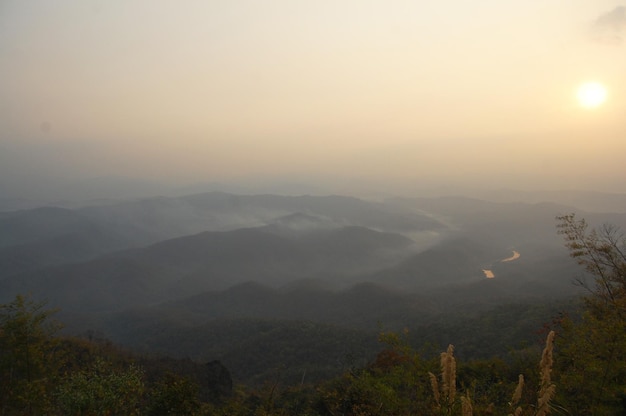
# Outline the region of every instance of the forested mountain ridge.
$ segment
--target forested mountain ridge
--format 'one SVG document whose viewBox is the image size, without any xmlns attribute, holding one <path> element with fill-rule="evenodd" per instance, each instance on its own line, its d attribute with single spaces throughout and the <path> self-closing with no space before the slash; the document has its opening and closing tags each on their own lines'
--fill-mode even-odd
<svg viewBox="0 0 626 416">
<path fill-rule="evenodd" d="M 283 217 L 299 213 L 316 217 L 328 227 L 359 226 L 392 232 L 415 232 L 443 229 L 442 225 L 429 217 L 405 210 L 348 197 L 333 196 L 323 197 L 310 196 L 294 197 L 268 195 L 244 196 L 215 192 L 175 198 L 158 197 L 76 209 L 48 207 L 0 213 L 0 280 L 10 275 L 34 270 L 46 266 L 88 260 L 114 251 L 144 246 L 168 239 L 209 231 L 230 231 L 240 228 L 258 227 L 274 223 Z"/>
<path fill-rule="evenodd" d="M 306 364 L 285 359 L 284 376 L 287 371 L 295 383 L 298 373 L 289 366 L 312 369 L 330 353 L 338 362 L 350 355 L 362 363 L 371 359 L 379 348 L 374 341 L 379 331 L 400 331 L 410 328 L 410 338 L 417 346 L 427 342 L 434 348 L 444 348 L 451 342 L 465 345 L 459 356 L 467 358 L 503 357 L 513 348 L 520 348 L 535 340 L 534 334 L 560 312 L 575 310 L 579 304 L 566 299 L 526 298 L 525 302 L 513 297 L 487 299 L 495 294 L 487 290 L 483 298 L 475 294 L 472 300 L 462 296 L 467 287 L 448 296 L 444 291 L 421 294 L 398 293 L 373 284 L 360 284 L 348 289 L 336 292 L 328 290 L 280 290 L 250 282 L 221 291 L 207 293 L 176 302 L 134 309 L 111 315 L 101 328 L 116 342 L 143 351 L 155 351 L 180 358 L 191 357 L 196 360 L 219 359 L 229 366 L 235 376 L 258 381 L 268 377 L 281 361 L 273 354 L 264 355 L 271 350 L 282 354 L 299 348 L 310 350 L 312 345 L 327 344 L 335 346 Z M 325 374 L 336 374 L 337 369 L 326 368 Z M 255 366 L 257 374 L 252 373 L 245 366 Z M 307 330 L 293 332 L 301 325 Z"/>
<path fill-rule="evenodd" d="M 87 262 L 50 267 L 38 271 L 13 276 L 0 281 L 5 296 L 15 293 L 32 293 L 38 296 L 46 296 L 52 304 L 64 304 L 66 310 L 110 311 L 176 299 L 213 289 L 225 288 L 244 281 L 253 280 L 273 285 L 281 285 L 296 280 L 314 277 L 324 277 L 344 285 L 363 273 L 382 268 L 410 254 L 413 242 L 404 237 L 357 227 L 347 227 L 300 234 L 296 237 L 282 235 L 273 228 L 260 227 L 226 232 L 206 232 L 195 235 L 168 240 L 143 248 L 117 252 Z"/>
<path fill-rule="evenodd" d="M 230 364 L 236 376 L 257 382 L 270 377 L 277 361 L 268 356 L 257 356 L 254 366 L 244 361 L 261 342 L 267 352 L 309 350 L 308 358 L 314 355 L 307 344 L 316 334 L 328 347 L 323 355 L 337 359 L 353 350 L 370 360 L 376 348 L 362 349 L 380 328 L 399 330 L 410 327 L 415 338 L 442 344 L 458 339 L 467 344 L 468 358 L 506 351 L 508 347 L 522 345 L 528 333 L 557 313 L 542 304 L 568 304 L 570 297 L 582 293 L 572 282 L 580 274 L 555 231 L 555 217 L 570 208 L 552 204 L 494 203 L 464 198 L 442 198 L 372 202 L 339 196 L 319 197 L 242 196 L 218 193 L 176 198 L 154 198 L 104 206 L 62 211 L 43 209 L 2 214 L 0 225 L 13 234 L 13 244 L 6 234 L 0 258 L 18 264 L 10 273 L 4 272 L 0 280 L 0 295 L 5 302 L 17 293 L 30 293 L 38 299 L 48 299 L 50 307 L 59 307 L 68 333 L 96 333 L 132 348 L 206 360 L 218 358 Z M 295 379 L 305 363 L 292 361 L 288 373 Z M 514 329 L 499 339 L 493 326 L 507 325 Z M 479 334 L 464 329 L 485 327 L 484 343 L 478 342 Z M 523 305 L 523 309 L 509 307 L 520 313 L 508 315 L 505 305 Z M 132 245 L 111 250 L 106 241 Z M 332 374 L 331 368 L 323 364 L 318 376 Z M 592 218 L 622 219 L 621 215 L 598 215 Z M 235 354 L 232 344 L 247 338 Z M 507 315 L 505 320 L 491 319 L 490 314 Z M 74 246 L 58 244 L 64 239 L 75 242 Z M 31 214 L 39 219 L 28 226 Z M 246 365 L 254 371 L 243 372 Z"/>
<path fill-rule="evenodd" d="M 1 229 L 14 234 L 13 244 L 6 235 L 0 257 L 19 265 L 0 279 L 1 303 L 22 292 L 60 308 L 59 317 L 66 323 L 65 332 L 106 338 L 145 354 L 161 354 L 204 362 L 220 360 L 231 370 L 235 379 L 258 387 L 278 377 L 285 383 L 322 382 L 359 367 L 368 374 L 370 366 L 389 365 L 378 355 L 377 333 L 390 331 L 405 332 L 406 342 L 431 350 L 444 348 L 448 342 L 463 345 L 457 356 L 464 359 L 508 359 L 509 352 L 535 345 L 542 328 L 559 316 L 578 315 L 582 304 L 575 299 L 583 290 L 571 283 L 583 274 L 569 257 L 556 230 L 555 217 L 568 208 L 551 204 L 498 204 L 461 198 L 406 200 L 373 203 L 340 197 L 240 197 L 224 194 L 189 197 L 203 208 L 176 226 L 175 218 L 185 211 L 171 208 L 181 200 L 159 199 L 130 202 L 126 205 L 75 210 L 46 209 L 2 214 Z M 217 229 L 163 239 L 159 237 L 197 226 L 202 216 Z M 107 251 L 105 241 L 130 242 L 123 233 L 134 234 L 134 247 Z M 77 244 L 93 235 L 95 250 L 86 245 L 83 252 L 57 243 L 66 239 Z M 623 220 L 623 214 L 590 214 L 592 220 Z M 19 266 L 30 250 L 39 257 Z M 58 251 L 45 249 L 56 242 Z"/>
<path fill-rule="evenodd" d="M 530 299 L 553 295 L 557 297 L 573 293 L 571 282 L 573 268 L 554 232 L 554 216 L 565 207 L 547 204 L 504 204 L 460 198 L 392 200 L 383 203 L 338 196 L 318 197 L 310 196 L 290 197 L 270 195 L 245 196 L 215 192 L 176 198 L 152 198 L 73 210 L 50 208 L 2 214 L 0 225 L 5 232 L 0 258 L 6 265 L 0 279 L 0 295 L 5 302 L 17 293 L 31 293 L 61 307 L 69 315 L 84 327 L 110 313 L 184 299 L 208 292 L 221 293 L 230 287 L 248 281 L 275 288 L 296 286 L 308 281 L 332 291 L 368 281 L 388 289 L 432 296 L 441 304 L 495 304 L 520 296 Z M 95 255 L 113 246 L 104 243 L 112 240 L 135 247 Z M 510 255 L 511 250 L 520 250 L 521 258 L 509 264 L 500 261 Z M 290 317 L 278 307 L 267 315 L 275 319 Z M 162 240 L 162 236 L 179 234 L 191 230 L 202 232 Z M 496 274 L 494 281 L 485 281 L 485 268 Z M 86 320 L 76 318 L 82 313 L 99 317 Z M 304 290 L 305 296 L 316 297 L 316 292 Z M 59 244 L 64 238 L 76 243 L 67 245 Z M 242 316 L 255 316 L 252 309 Z"/>
</svg>

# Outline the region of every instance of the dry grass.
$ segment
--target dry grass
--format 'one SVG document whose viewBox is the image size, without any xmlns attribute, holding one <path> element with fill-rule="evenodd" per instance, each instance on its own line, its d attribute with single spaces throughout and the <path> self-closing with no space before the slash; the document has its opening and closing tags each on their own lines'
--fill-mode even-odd
<svg viewBox="0 0 626 416">
<path fill-rule="evenodd" d="M 541 376 L 540 389 L 537 395 L 537 405 L 525 405 L 526 413 L 523 406 L 518 404 L 522 397 L 525 383 L 523 375 L 519 374 L 518 383 L 509 405 L 513 411 L 508 416 L 520 416 L 524 414 L 535 416 L 547 416 L 551 411 L 550 403 L 555 394 L 556 386 L 551 379 L 553 359 L 554 330 L 548 334 L 540 363 L 540 372 Z M 441 388 L 437 378 L 433 373 L 429 373 L 430 380 L 436 405 L 436 411 L 449 415 L 453 414 L 454 409 L 458 410 L 459 406 L 455 406 L 456 400 L 456 360 L 453 354 L 454 348 L 451 344 L 446 351 L 441 353 Z M 473 405 L 468 392 L 460 397 L 460 409 L 462 416 L 473 416 Z M 490 405 L 487 411 L 488 414 L 493 414 L 493 405 Z"/>
</svg>

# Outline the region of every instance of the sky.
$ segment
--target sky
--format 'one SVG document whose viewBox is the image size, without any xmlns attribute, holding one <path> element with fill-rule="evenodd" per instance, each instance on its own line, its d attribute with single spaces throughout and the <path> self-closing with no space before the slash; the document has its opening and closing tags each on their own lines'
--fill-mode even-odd
<svg viewBox="0 0 626 416">
<path fill-rule="evenodd" d="M 106 176 L 128 177 L 182 183 L 269 178 L 371 184 L 383 187 L 393 184 L 448 184 L 527 189 L 588 189 L 626 193 L 626 121 L 626 2 L 602 0 L 485 0 L 481 1 L 283 0 L 174 1 L 2 0 L 0 4 L 0 189 L 42 185 L 54 178 L 67 181 Z M 593 79 L 607 87 L 607 102 L 588 110 L 575 100 L 578 86 Z"/>
</svg>

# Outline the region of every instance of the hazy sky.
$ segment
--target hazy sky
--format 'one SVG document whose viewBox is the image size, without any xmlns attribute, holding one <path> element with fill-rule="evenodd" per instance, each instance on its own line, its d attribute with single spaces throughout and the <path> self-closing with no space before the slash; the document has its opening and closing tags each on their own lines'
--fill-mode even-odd
<svg viewBox="0 0 626 416">
<path fill-rule="evenodd" d="M 449 1 L 385 0 L 201 0 L 174 1 L 2 0 L 0 7 L 0 174 L 5 182 L 27 176 L 84 177 L 114 175 L 196 182 L 251 177 L 319 177 L 373 181 L 475 183 L 523 188 L 587 188 L 626 191 L 626 2 L 605 0 Z M 608 90 L 608 101 L 594 110 L 584 109 L 576 102 L 576 88 L 587 79 L 602 82 Z"/>
</svg>

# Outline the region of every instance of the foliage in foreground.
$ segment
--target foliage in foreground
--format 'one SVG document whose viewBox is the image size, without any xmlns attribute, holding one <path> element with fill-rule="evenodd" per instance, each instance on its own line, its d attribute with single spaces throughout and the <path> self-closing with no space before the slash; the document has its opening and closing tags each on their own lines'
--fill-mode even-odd
<svg viewBox="0 0 626 416">
<path fill-rule="evenodd" d="M 108 343 L 101 343 L 79 339 L 55 337 L 55 333 L 61 326 L 50 318 L 55 311 L 44 309 L 45 304 L 32 301 L 28 297 L 18 296 L 10 304 L 0 305 L 0 415 L 144 415 L 192 415 L 200 407 L 195 388 L 191 382 L 183 377 L 160 377 L 157 383 L 148 382 L 144 370 L 135 363 L 135 358 Z"/>
<path fill-rule="evenodd" d="M 619 229 L 611 225 L 604 225 L 596 229 L 589 229 L 588 223 L 572 214 L 559 217 L 558 231 L 563 236 L 570 254 L 587 273 L 591 281 L 584 276 L 576 281 L 588 290 L 588 295 L 584 297 L 585 307 L 581 317 L 562 316 L 560 335 L 556 342 L 559 352 L 556 368 L 562 387 L 558 399 L 567 403 L 572 414 L 589 415 L 607 415 L 623 413 L 626 409 L 626 240 Z"/>
<path fill-rule="evenodd" d="M 379 340 L 387 347 L 365 368 L 353 368 L 341 376 L 316 385 L 283 386 L 277 381 L 255 391 L 238 388 L 232 397 L 224 396 L 209 401 L 200 393 L 201 381 L 184 371 L 180 374 L 155 370 L 158 360 L 139 359 L 109 344 L 80 339 L 56 337 L 54 332 L 60 327 L 51 320 L 52 311 L 45 310 L 43 304 L 18 296 L 12 303 L 2 306 L 0 337 L 0 363 L 1 415 L 194 415 L 387 415 L 410 414 L 430 415 L 441 414 L 441 409 L 432 393 L 428 372 L 438 371 L 435 359 L 425 360 L 408 343 L 408 334 L 382 333 Z M 512 369 L 498 359 L 470 363 L 458 369 L 458 386 L 471 393 L 476 410 L 486 409 L 489 402 L 493 408 L 506 408 L 506 399 L 514 388 Z"/>
</svg>

